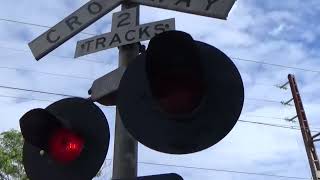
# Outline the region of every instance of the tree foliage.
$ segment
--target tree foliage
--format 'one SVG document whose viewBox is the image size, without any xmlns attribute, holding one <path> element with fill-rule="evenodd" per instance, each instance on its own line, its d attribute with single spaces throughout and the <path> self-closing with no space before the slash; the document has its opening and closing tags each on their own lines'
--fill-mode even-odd
<svg viewBox="0 0 320 180">
<path fill-rule="evenodd" d="M 8 130 L 10 131 L 2 132 L 0 135 L 0 179 L 3 180 L 13 180 L 17 179 L 22 180 L 27 180 L 27 177 L 24 170 L 22 160 L 23 139 L 22 135 L 19 131 L 15 130 Z"/>
<path fill-rule="evenodd" d="M 12 129 L 12 130 L 7 131 L 0 134 L 0 180 L 28 180 L 23 165 L 22 159 L 23 143 L 24 141 L 21 132 Z M 97 173 L 96 177 L 102 176 L 101 175 L 101 170 Z"/>
</svg>

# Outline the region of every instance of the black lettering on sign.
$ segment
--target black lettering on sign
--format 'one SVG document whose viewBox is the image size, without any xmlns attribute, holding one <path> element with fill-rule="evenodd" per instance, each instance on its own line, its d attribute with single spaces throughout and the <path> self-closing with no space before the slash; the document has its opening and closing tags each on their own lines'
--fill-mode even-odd
<svg viewBox="0 0 320 180">
<path fill-rule="evenodd" d="M 165 32 L 166 29 L 164 24 L 157 24 L 157 26 L 156 24 L 154 29 L 156 32 L 155 33 L 156 35 L 161 33 Z"/>
<path fill-rule="evenodd" d="M 73 31 L 74 29 L 73 25 L 76 24 L 80 26 L 82 25 L 82 23 L 78 21 L 78 17 L 76 16 L 74 16 L 70 18 L 65 21 L 70 30 Z"/>
<path fill-rule="evenodd" d="M 60 36 L 58 36 L 54 39 L 51 38 L 51 33 L 56 32 L 56 30 L 54 29 L 53 29 L 49 30 L 49 32 L 47 34 L 46 38 L 49 43 L 56 43 L 60 38 Z"/>
<path fill-rule="evenodd" d="M 104 44 L 106 40 L 106 38 L 105 37 L 101 37 L 97 39 L 96 40 L 96 44 L 95 49 L 98 49 L 99 48 L 99 44 L 100 46 L 101 44 L 102 48 L 105 48 L 105 44 Z"/>
<path fill-rule="evenodd" d="M 124 14 L 120 14 L 118 17 L 119 19 L 123 17 L 124 18 L 120 20 L 117 26 L 117 28 L 124 26 L 130 25 L 130 20 L 128 23 L 128 21 L 130 17 L 130 13 L 122 13 Z"/>
<path fill-rule="evenodd" d="M 205 10 L 208 11 L 210 9 L 212 5 L 218 1 L 220 0 L 207 0 L 208 2 L 208 4 Z"/>
<path fill-rule="evenodd" d="M 150 34 L 148 32 L 149 26 L 147 26 L 143 28 L 141 27 L 140 26 L 139 33 L 139 39 L 141 39 L 144 34 L 149 38 L 150 38 Z"/>
<path fill-rule="evenodd" d="M 95 40 L 88 40 L 90 41 L 85 41 L 87 42 L 83 43 L 87 45 L 87 47 L 86 51 L 89 52 L 90 46 L 90 44 Z"/>
<path fill-rule="evenodd" d="M 190 4 L 191 0 L 179 0 L 174 4 L 176 5 L 180 4 L 182 2 L 186 3 L 186 7 L 190 7 Z"/>
<path fill-rule="evenodd" d="M 121 44 L 121 40 L 118 34 L 116 32 L 114 36 L 113 36 L 112 40 L 109 44 L 109 46 L 112 46 L 112 44 L 118 42 L 120 44 Z"/>
<path fill-rule="evenodd" d="M 136 38 L 134 36 L 131 38 L 128 37 L 129 33 L 134 33 L 137 31 L 133 30 L 129 30 L 125 35 L 126 42 L 127 41 L 132 41 Z"/>
<path fill-rule="evenodd" d="M 88 5 L 88 9 L 89 13 L 93 15 L 97 14 L 101 12 L 103 8 L 102 5 L 98 4 L 100 3 L 94 2 Z"/>
</svg>

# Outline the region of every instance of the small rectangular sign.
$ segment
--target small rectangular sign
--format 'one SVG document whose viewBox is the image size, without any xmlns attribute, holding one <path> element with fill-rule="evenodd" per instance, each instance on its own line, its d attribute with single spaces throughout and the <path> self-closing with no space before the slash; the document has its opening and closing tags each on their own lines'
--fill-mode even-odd
<svg viewBox="0 0 320 180">
<path fill-rule="evenodd" d="M 175 18 L 164 20 L 150 23 L 141 25 L 136 27 L 127 29 L 127 28 L 118 29 L 117 31 L 104 34 L 87 39 L 79 41 L 77 43 L 75 55 L 75 58 L 89 54 L 104 50 L 115 47 L 121 46 L 151 39 L 151 38 L 160 33 L 171 30 L 175 30 Z"/>
<path fill-rule="evenodd" d="M 113 14 L 112 19 L 112 28 L 111 32 L 113 32 L 117 30 L 119 28 L 131 28 L 135 27 L 139 25 L 139 7 L 135 7 L 133 8 L 127 9 Z"/>
<path fill-rule="evenodd" d="M 104 99 L 103 98 L 117 91 L 120 83 L 120 81 L 127 67 L 121 66 L 119 68 L 99 78 L 94 81 L 90 90 L 91 92 L 91 99 L 95 101 L 99 101 Z"/>
<path fill-rule="evenodd" d="M 90 1 L 77 10 L 60 22 L 46 32 L 41 35 L 28 44 L 36 60 L 40 59 L 49 53 L 69 39 L 93 23 L 112 10 L 120 4 L 123 0 L 90 0 Z"/>
<path fill-rule="evenodd" d="M 226 19 L 230 11 L 236 0 L 130 0 L 133 2 L 143 5 L 160 8 L 178 11 L 188 13 L 204 16 L 216 18 L 221 19 Z"/>
</svg>

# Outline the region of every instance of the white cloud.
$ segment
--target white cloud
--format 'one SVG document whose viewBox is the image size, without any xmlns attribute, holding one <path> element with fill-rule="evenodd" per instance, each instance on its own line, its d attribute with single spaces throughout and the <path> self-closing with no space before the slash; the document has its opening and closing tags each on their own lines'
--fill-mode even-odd
<svg viewBox="0 0 320 180">
<path fill-rule="evenodd" d="M 280 2 L 252 0 L 237 1 L 230 14 L 227 21 L 220 20 L 142 6 L 141 11 L 141 23 L 145 23 L 175 17 L 177 29 L 190 33 L 196 40 L 200 40 L 215 46 L 225 52 L 228 56 L 244 58 L 316 70 L 320 69 L 319 56 L 319 47 L 311 45 L 319 35 L 319 28 L 311 17 L 318 17 L 319 1 L 315 0 L 309 2 L 291 1 L 284 1 Z M 167 155 L 139 146 L 139 160 L 158 163 L 240 171 L 256 172 L 289 176 L 310 177 L 307 160 L 299 131 L 244 123 L 239 122 L 229 135 L 215 146 L 202 152 L 183 156 Z M 118 64 L 117 49 L 97 53 L 81 58 L 87 60 L 58 58 L 49 55 L 73 56 L 76 41 L 89 37 L 80 33 L 37 63 L 30 53 L 14 51 L 0 47 L 1 67 L 12 67 L 52 73 L 86 77 L 95 79 L 116 68 Z M 290 100 L 290 91 L 284 91 L 270 85 L 283 84 L 287 79 L 287 73 L 295 73 L 303 96 L 306 111 L 312 125 L 320 127 L 318 120 L 319 94 L 319 73 L 308 72 L 250 63 L 242 61 L 234 60 L 243 78 L 247 98 L 255 98 L 272 99 L 276 101 Z M 51 26 L 63 19 L 87 1 L 73 1 L 69 0 L 59 1 L 19 0 L 21 1 L 5 1 L 0 8 L 0 18 L 4 18 Z M 76 95 L 85 97 L 93 80 L 69 78 L 0 68 L 0 85 L 2 85 Z M 268 179 L 286 179 L 251 175 L 238 174 L 214 171 L 155 166 L 144 164 L 139 164 L 139 175 L 173 172 L 180 173 L 186 180 L 239 179 L 253 180 Z M 0 46 L 10 48 L 29 50 L 27 44 L 47 29 L 0 21 Z M 247 120 L 278 124 L 293 125 L 283 120 L 249 117 L 256 115 L 279 117 L 289 117 L 295 114 L 294 107 L 285 107 L 280 104 L 246 100 L 241 118 Z M 47 106 L 50 102 L 30 101 L 18 101 L 13 99 L 0 97 L 0 131 L 19 127 L 18 122 L 22 114 L 33 108 Z M 89 27 L 84 31 L 97 34 L 110 31 L 111 12 L 109 14 Z M 0 94 L 15 96 L 54 100 L 62 98 L 60 97 L 15 91 L 0 88 Z M 103 109 L 109 121 L 112 135 L 114 131 L 114 108 Z M 111 140 L 108 158 L 112 158 L 113 150 L 113 134 Z M 110 177 L 112 169 L 109 165 L 103 177 Z M 87 62 L 91 60 L 99 61 L 100 63 Z"/>
</svg>

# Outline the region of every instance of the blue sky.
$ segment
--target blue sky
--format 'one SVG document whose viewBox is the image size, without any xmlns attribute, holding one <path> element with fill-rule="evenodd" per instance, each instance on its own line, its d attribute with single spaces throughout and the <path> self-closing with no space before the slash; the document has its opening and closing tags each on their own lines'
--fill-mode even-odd
<svg viewBox="0 0 320 180">
<path fill-rule="evenodd" d="M 203 41 L 215 46 L 226 53 L 229 57 L 247 59 L 314 70 L 320 70 L 320 47 L 318 41 L 320 34 L 320 26 L 318 22 L 320 15 L 320 0 L 301 1 L 297 0 L 269 1 L 255 0 L 238 0 L 231 11 L 227 21 L 141 6 L 141 24 L 171 18 L 176 18 L 176 29 L 188 32 L 197 40 Z M 38 62 L 33 57 L 27 44 L 48 29 L 46 28 L 13 23 L 0 20 L 0 86 L 7 86 L 67 94 L 85 97 L 94 79 L 102 76 L 118 66 L 117 48 L 93 54 L 77 59 L 56 57 L 60 56 L 73 57 L 77 41 L 91 37 L 85 34 L 79 34 L 61 46 Z M 310 178 L 310 173 L 300 131 L 238 122 L 232 131 L 223 140 L 213 147 L 198 153 L 180 156 L 158 153 L 139 144 L 139 161 L 206 168 L 269 174 Z M 240 119 L 268 123 L 297 126 L 297 123 L 286 122 L 283 118 L 289 118 L 295 115 L 294 107 L 286 106 L 273 102 L 255 101 L 249 98 L 268 99 L 281 102 L 291 98 L 290 90 L 282 90 L 274 86 L 286 83 L 288 72 L 296 75 L 311 127 L 315 129 L 320 127 L 318 116 L 319 103 L 320 77 L 318 73 L 258 64 L 234 59 L 243 79 L 245 86 L 245 104 Z M 70 0 L 50 1 L 28 0 L 3 1 L 0 10 L 0 19 L 8 19 L 49 26 L 54 25 L 84 4 L 87 0 Z M 45 101 L 10 98 L 1 96 L 10 96 L 55 101 L 64 97 L 0 88 L 0 132 L 13 128 L 19 129 L 18 119 L 31 108 L 45 107 L 52 102 Z M 289 178 L 271 177 L 225 172 L 150 165 L 139 163 L 139 175 L 157 174 L 171 172 L 175 172 L 182 175 L 187 180 L 209 180 L 218 179 L 229 180 L 233 179 L 246 180 L 284 180 Z M 111 31 L 111 14 L 121 9 L 116 9 L 83 31 L 95 34 L 101 34 Z M 115 109 L 114 107 L 103 107 L 106 116 L 113 134 Z M 98 179 L 104 179 L 111 176 L 111 168 L 110 161 L 106 161 L 103 171 L 103 177 Z M 113 152 L 113 135 L 108 154 L 108 159 L 112 158 Z M 278 117 L 283 119 L 262 118 L 254 116 Z M 52 74 L 60 74 L 75 77 L 58 76 Z"/>
</svg>

